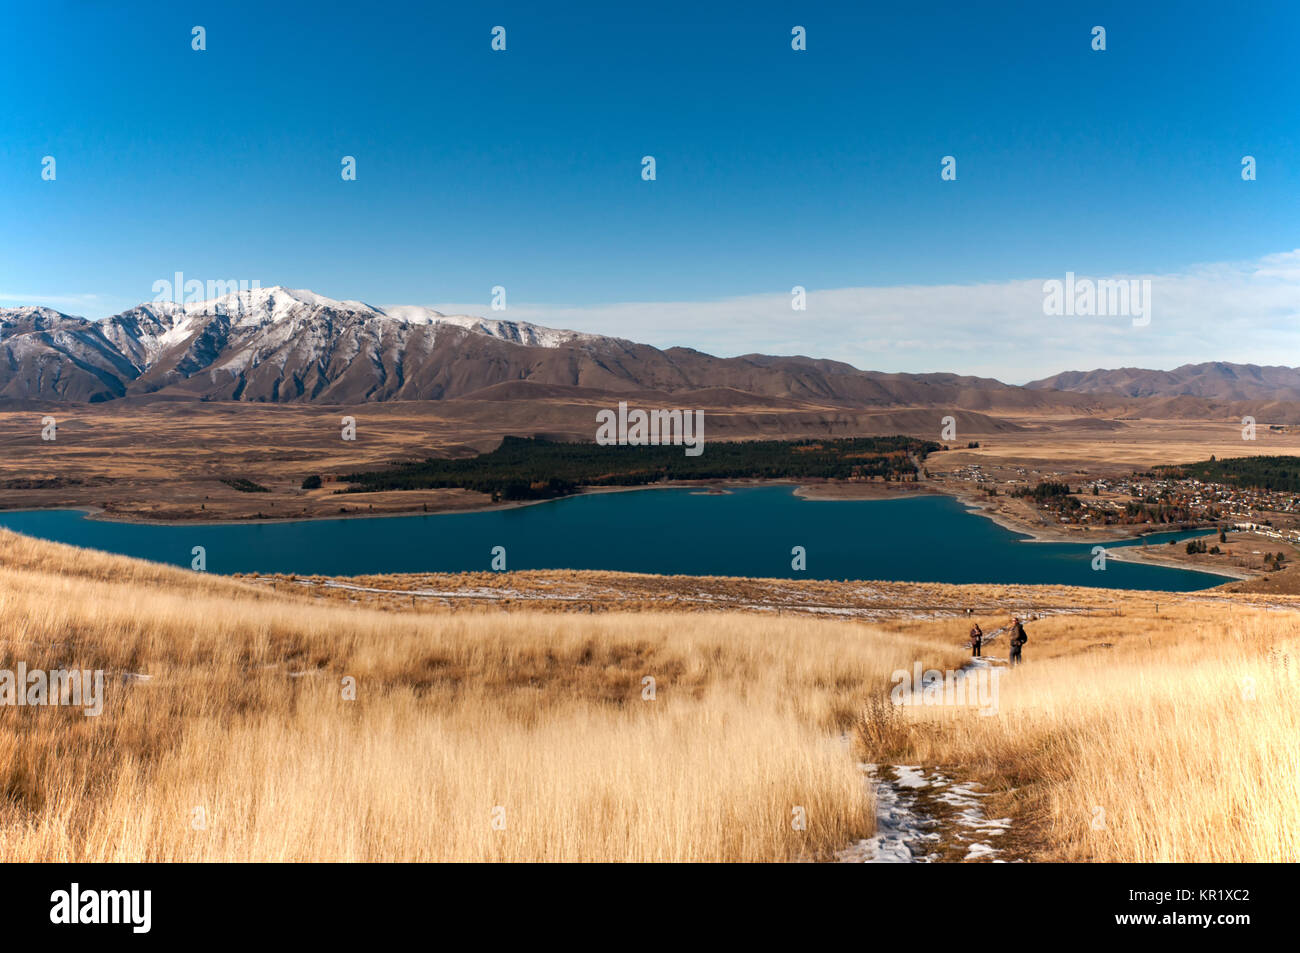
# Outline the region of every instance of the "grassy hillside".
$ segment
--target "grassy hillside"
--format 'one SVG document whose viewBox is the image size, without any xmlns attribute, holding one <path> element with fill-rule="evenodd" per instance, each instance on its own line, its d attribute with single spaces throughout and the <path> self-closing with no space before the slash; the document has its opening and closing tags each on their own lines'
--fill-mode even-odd
<svg viewBox="0 0 1300 953">
<path fill-rule="evenodd" d="M 72 709 L 0 708 L 0 860 L 784 860 L 825 857 L 872 831 L 874 809 L 857 761 L 937 765 L 988 786 L 990 810 L 1013 819 L 1013 837 L 1031 857 L 1103 860 L 1294 860 L 1300 857 L 1300 810 L 1293 793 L 1300 762 L 1300 707 L 1295 692 L 1295 614 L 1201 598 L 1163 597 L 1158 615 L 1148 595 L 1109 594 L 1124 615 L 1051 618 L 1030 623 L 1029 664 L 1005 677 L 996 718 L 965 709 L 896 709 L 883 704 L 896 668 L 959 666 L 966 620 L 830 621 L 741 612 L 548 614 L 527 610 L 418 611 L 362 607 L 0 534 L 0 668 L 103 667 L 110 675 L 103 715 L 91 719 Z M 792 807 L 806 809 L 808 830 L 791 830 Z M 356 678 L 356 699 L 343 699 L 343 677 Z M 656 679 L 655 700 L 642 700 L 644 677 Z"/>
<path fill-rule="evenodd" d="M 0 647 L 0 667 L 69 665 L 150 674 L 148 683 L 111 679 L 103 716 L 90 719 L 71 709 L 0 708 L 0 859 L 105 860 L 787 859 L 819 855 L 871 830 L 873 809 L 852 758 L 835 736 L 853 722 L 852 698 L 877 690 L 919 650 L 907 637 L 867 639 L 848 627 L 715 616 L 684 628 L 674 615 L 635 615 L 582 620 L 527 614 L 401 615 L 278 596 L 241 584 L 0 534 L 0 618 L 9 638 Z M 802 805 L 813 820 L 806 833 L 790 830 L 791 806 Z M 341 700 L 343 676 L 357 679 L 356 701 Z M 658 680 L 655 701 L 641 700 L 645 675 Z M 506 830 L 490 827 L 496 806 L 506 807 Z M 191 829 L 195 807 L 205 808 L 207 830 Z"/>
</svg>

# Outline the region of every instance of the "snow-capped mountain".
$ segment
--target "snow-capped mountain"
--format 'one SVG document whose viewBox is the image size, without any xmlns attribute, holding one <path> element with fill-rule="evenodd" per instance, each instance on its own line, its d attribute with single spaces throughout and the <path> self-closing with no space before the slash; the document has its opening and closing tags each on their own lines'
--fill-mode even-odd
<svg viewBox="0 0 1300 953">
<path fill-rule="evenodd" d="M 38 306 L 0 310 L 0 396 L 97 401 L 166 390 L 214 399 L 346 402 L 365 400 L 438 398 L 457 377 L 464 386 L 467 366 L 452 374 L 453 358 L 481 357 L 475 345 L 499 342 L 536 350 L 566 347 L 616 349 L 631 342 L 517 322 L 441 313 L 421 306 L 378 308 L 356 301 L 339 301 L 309 292 L 277 287 L 242 291 L 200 303 L 149 302 L 101 321 L 90 321 Z"/>
<path fill-rule="evenodd" d="M 42 307 L 0 308 L 0 397 L 30 397 L 46 399 L 99 400 L 124 395 L 124 381 L 135 377 L 135 367 L 102 332 L 98 324 Z"/>
<path fill-rule="evenodd" d="M 985 379 L 947 374 L 886 374 L 863 371 L 838 361 L 754 355 L 723 359 L 686 348 L 659 349 L 623 339 L 497 319 L 441 313 L 418 306 L 381 307 L 278 287 L 242 291 L 200 303 L 150 302 L 97 322 L 38 307 L 0 309 L 0 399 L 99 401 L 148 395 L 209 400 L 351 404 L 390 400 L 546 398 L 576 387 L 613 395 L 635 391 L 671 394 L 713 389 L 713 397 L 740 406 L 778 399 L 853 407 L 941 405 L 977 410 L 1059 405 L 1061 399 L 1051 392 L 1032 392 Z M 1078 397 L 1078 413 L 1097 399 Z"/>
</svg>

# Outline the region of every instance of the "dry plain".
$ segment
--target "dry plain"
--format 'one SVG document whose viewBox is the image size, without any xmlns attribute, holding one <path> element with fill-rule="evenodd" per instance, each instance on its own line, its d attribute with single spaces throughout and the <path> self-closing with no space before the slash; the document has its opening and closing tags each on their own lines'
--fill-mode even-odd
<svg viewBox="0 0 1300 953">
<path fill-rule="evenodd" d="M 376 403 L 352 407 L 333 407 L 174 401 L 126 401 L 88 405 L 38 405 L 0 410 L 0 508 L 92 507 L 110 518 L 173 521 L 334 517 L 481 508 L 491 504 L 484 495 L 457 489 L 335 495 L 338 475 L 433 456 L 467 457 L 492 448 L 507 434 L 543 435 L 557 439 L 591 440 L 596 410 L 608 404 L 607 394 L 586 402 L 564 399 L 519 402 L 472 400 Z M 1118 476 L 1158 465 L 1245 455 L 1300 452 L 1300 428 L 1274 431 L 1261 425 L 1256 441 L 1244 441 L 1234 420 L 1118 420 L 1098 418 L 988 417 L 976 414 L 958 417 L 959 439 L 926 460 L 933 488 L 963 496 L 968 489 L 946 476 L 974 463 L 993 473 L 1035 473 L 1042 477 Z M 938 440 L 944 409 L 906 408 L 872 412 L 800 405 L 794 409 L 751 406 L 741 402 L 709 407 L 707 440 L 904 434 Z M 243 493 L 222 482 L 245 479 L 266 487 L 267 493 Z M 42 420 L 48 414 L 57 420 L 57 439 L 41 440 Z M 1033 530 L 1038 521 L 1011 508 L 1006 517 Z M 342 440 L 344 417 L 356 420 L 356 440 Z M 321 490 L 302 490 L 304 477 L 322 475 Z"/>
</svg>

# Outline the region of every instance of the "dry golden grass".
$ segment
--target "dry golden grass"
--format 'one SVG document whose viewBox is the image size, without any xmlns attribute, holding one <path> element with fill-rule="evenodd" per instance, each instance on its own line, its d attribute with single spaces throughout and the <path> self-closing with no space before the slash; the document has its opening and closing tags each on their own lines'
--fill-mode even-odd
<svg viewBox="0 0 1300 953">
<path fill-rule="evenodd" d="M 887 618 L 956 617 L 969 611 L 1067 612 L 1113 615 L 1118 605 L 1114 590 L 1060 585 L 966 584 L 666 575 L 584 570 L 529 570 L 508 572 L 413 573 L 339 577 L 255 573 L 234 577 L 258 588 L 330 601 L 403 610 L 483 607 L 573 612 L 762 610 L 766 612 L 870 621 Z M 1161 592 L 1127 592 L 1121 597 L 1124 605 L 1169 603 L 1173 597 Z M 1243 603 L 1300 606 L 1300 597 L 1270 592 L 1244 598 Z M 1222 590 L 1208 590 L 1194 596 L 1177 596 L 1177 600 L 1199 599 L 1219 602 L 1226 596 Z"/>
<path fill-rule="evenodd" d="M 1001 415 L 1027 429 L 1017 432 L 979 435 L 979 449 L 962 448 L 929 457 L 926 465 L 935 472 L 973 463 L 990 466 L 1063 468 L 1067 473 L 1079 467 L 1091 473 L 1105 472 L 1126 473 L 1160 464 L 1178 464 L 1207 459 L 1211 455 L 1223 459 L 1260 454 L 1300 453 L 1300 433 L 1271 431 L 1261 424 L 1257 441 L 1242 441 L 1240 419 L 1241 413 L 1225 412 L 1222 417 L 1211 419 L 1134 419 L 1127 414 L 1113 413 L 1122 425 L 1116 430 L 1081 428 L 1062 418 Z M 1130 409 L 1141 415 L 1140 400 Z"/>
<path fill-rule="evenodd" d="M 855 700 L 883 689 L 890 673 L 924 650 L 937 656 L 956 652 L 856 626 L 731 616 L 619 615 L 581 619 L 540 614 L 396 614 L 285 598 L 241 584 L 0 534 L 0 614 L 7 637 L 0 667 L 75 667 L 150 674 L 147 684 L 110 679 L 103 716 L 88 718 L 75 709 L 0 708 L 0 859 L 7 860 L 580 860 L 778 860 L 820 857 L 873 829 L 873 805 L 842 732 L 852 726 Z M 790 829 L 795 805 L 808 814 L 807 831 Z M 342 677 L 357 679 L 356 701 L 342 699 Z M 656 678 L 656 699 L 642 700 L 642 678 Z M 505 807 L 505 831 L 490 824 L 497 806 Z M 191 829 L 196 807 L 204 808 L 206 830 Z"/>
<path fill-rule="evenodd" d="M 976 717 L 937 708 L 910 709 L 872 727 L 882 746 L 873 754 L 929 764 L 956 764 L 1006 793 L 999 804 L 1018 816 L 1020 827 L 1043 859 L 1075 861 L 1295 861 L 1300 858 L 1300 701 L 1294 687 L 1300 668 L 1300 617 L 1293 611 L 1254 609 L 1190 599 L 1162 605 L 1158 616 L 1149 602 L 1117 618 L 1056 617 L 1029 624 L 1028 664 L 1002 678 L 998 717 Z M 935 629 L 934 623 L 909 627 L 914 633 Z M 994 645 L 989 654 L 1005 654 L 1005 644 Z"/>
<path fill-rule="evenodd" d="M 747 613 L 613 612 L 582 616 L 530 612 L 400 612 L 340 603 L 0 534 L 0 668 L 93 668 L 153 675 L 144 683 L 109 679 L 103 716 L 88 718 L 75 709 L 0 708 L 0 860 L 781 860 L 824 857 L 872 831 L 874 806 L 856 766 L 858 759 L 934 765 L 995 790 L 990 809 L 1014 818 L 1013 837 L 1034 858 L 1077 860 L 1300 860 L 1300 705 L 1293 690 L 1297 666 L 1297 614 L 1193 596 L 1169 596 L 1157 612 L 1148 595 L 1112 594 L 1122 616 L 1060 616 L 1031 622 L 1027 664 L 1003 678 L 996 718 L 967 710 L 881 707 L 895 669 L 961 665 L 966 621 L 847 622 Z M 795 805 L 807 810 L 808 830 L 790 829 Z M 342 677 L 357 678 L 356 701 L 342 699 Z M 656 700 L 642 700 L 642 677 L 656 678 Z M 504 808 L 504 831 L 491 824 L 496 807 Z M 206 829 L 193 828 L 196 807 L 204 810 Z"/>
</svg>

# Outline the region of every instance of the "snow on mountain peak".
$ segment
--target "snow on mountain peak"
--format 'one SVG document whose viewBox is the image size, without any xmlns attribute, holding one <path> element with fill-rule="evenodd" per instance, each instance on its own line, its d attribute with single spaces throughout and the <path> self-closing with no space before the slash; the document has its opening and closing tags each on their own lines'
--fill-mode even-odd
<svg viewBox="0 0 1300 953">
<path fill-rule="evenodd" d="M 274 286 L 240 290 L 202 301 L 179 302 L 163 298 L 141 304 L 100 324 L 106 328 L 126 318 L 153 324 L 146 350 L 151 352 L 183 340 L 204 323 L 202 319 L 211 316 L 226 316 L 235 327 L 249 329 L 279 324 L 287 319 L 311 319 L 320 311 L 359 316 L 362 320 L 383 319 L 411 326 L 445 325 L 526 346 L 551 348 L 577 342 L 594 342 L 606 339 L 599 335 L 552 328 L 526 322 L 459 314 L 446 314 L 426 306 L 412 305 L 372 306 L 358 300 L 338 300 L 307 290 Z M 20 308 L 0 309 L 0 316 L 12 322 L 20 318 L 40 317 L 48 321 L 62 316 L 51 309 L 28 306 Z"/>
<path fill-rule="evenodd" d="M 241 319 L 263 317 L 276 321 L 305 309 L 312 310 L 324 309 L 345 312 L 375 313 L 375 309 L 358 301 L 341 301 L 326 297 L 307 290 L 289 289 L 278 285 L 268 288 L 255 288 L 237 291 L 211 300 L 183 305 L 186 314 L 224 314 Z"/>
<path fill-rule="evenodd" d="M 373 309 L 379 314 L 392 319 L 414 324 L 429 324 L 436 323 L 447 316 L 431 308 L 415 305 L 396 305 L 392 306 L 377 307 Z"/>
<path fill-rule="evenodd" d="M 583 347 L 626 344 L 618 339 L 546 327 L 525 322 L 440 312 L 425 306 L 407 305 L 376 307 L 354 300 L 337 300 L 306 290 L 277 287 L 244 289 L 194 303 L 164 299 L 147 302 L 99 322 L 69 316 L 43 307 L 0 309 L 0 345 L 11 348 L 26 340 L 32 348 L 48 347 L 37 337 L 52 331 L 67 332 L 54 344 L 83 363 L 115 353 L 142 375 L 163 367 L 159 374 L 188 376 L 193 365 L 237 375 L 269 358 L 300 367 L 323 367 L 342 358 L 347 364 L 359 354 L 395 353 L 401 363 L 409 343 L 416 353 L 428 353 L 445 331 L 484 337 L 527 348 Z M 68 335 L 85 337 L 78 345 Z"/>
<path fill-rule="evenodd" d="M 598 336 L 568 330 L 554 329 L 530 323 L 465 315 L 448 315 L 430 308 L 421 306 L 399 305 L 373 309 L 385 317 L 411 324 L 424 325 L 442 325 L 458 327 L 468 331 L 527 346 L 540 347 L 554 347 L 580 340 L 595 340 Z"/>
<path fill-rule="evenodd" d="M 0 321 L 14 322 L 24 319 L 41 319 L 45 321 L 54 321 L 65 319 L 76 321 L 85 320 L 76 316 L 66 314 L 45 306 L 31 305 L 9 308 L 0 308 Z"/>
</svg>

